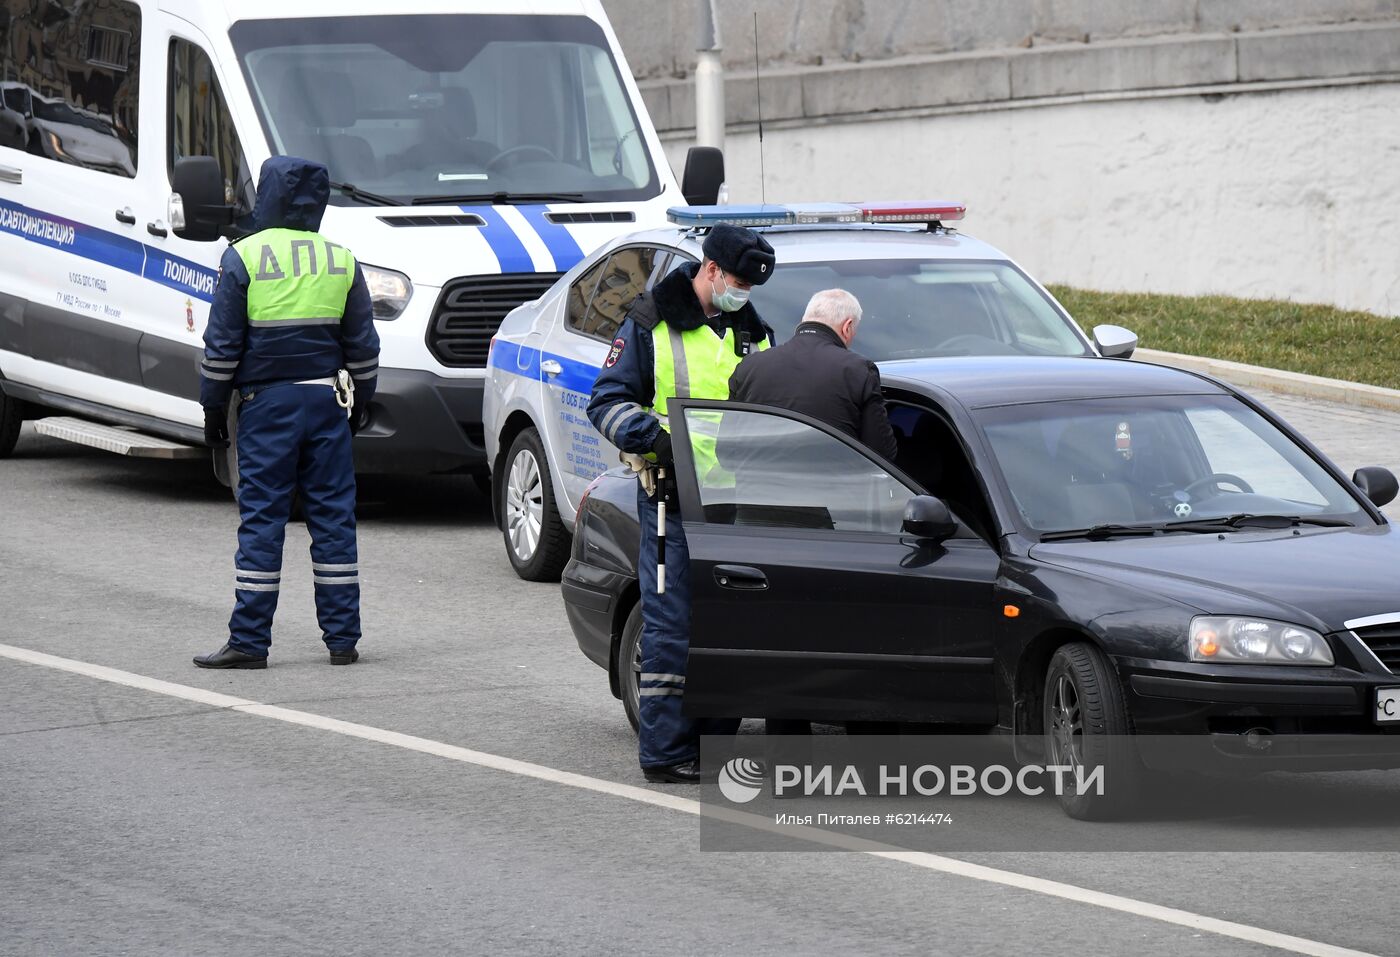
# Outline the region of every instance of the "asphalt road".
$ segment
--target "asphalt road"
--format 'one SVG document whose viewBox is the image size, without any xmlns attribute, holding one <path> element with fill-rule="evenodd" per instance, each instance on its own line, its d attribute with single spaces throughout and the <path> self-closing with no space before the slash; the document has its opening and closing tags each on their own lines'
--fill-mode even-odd
<svg viewBox="0 0 1400 957">
<path fill-rule="evenodd" d="M 523 583 L 511 573 L 485 503 L 467 480 L 364 480 L 360 508 L 365 637 L 358 666 L 331 669 L 316 635 L 305 527 L 291 526 L 271 668 L 261 672 L 199 672 L 188 659 L 221 644 L 230 604 L 236 512 L 202 465 L 139 463 L 25 434 L 14 458 L 0 462 L 0 644 L 173 683 L 136 687 L 0 654 L 0 954 L 858 953 L 863 954 L 1205 954 L 1328 953 L 1327 946 L 1400 955 L 1393 897 L 1400 854 L 1279 852 L 1284 836 L 1260 831 L 1257 852 L 1120 852 L 1126 827 L 1222 827 L 1218 820 L 1094 826 L 1067 821 L 1052 803 L 1028 804 L 1018 827 L 1082 830 L 1082 853 L 999 852 L 892 858 L 858 853 L 727 853 L 699 851 L 699 820 L 684 806 L 693 793 L 641 784 L 632 734 L 600 671 L 579 655 L 565 621 L 557 586 Z M 1313 403 L 1289 413 L 1346 467 L 1376 463 L 1400 434 L 1400 415 L 1365 414 L 1348 440 L 1344 411 Z M 287 710 L 200 701 L 200 689 Z"/>
</svg>

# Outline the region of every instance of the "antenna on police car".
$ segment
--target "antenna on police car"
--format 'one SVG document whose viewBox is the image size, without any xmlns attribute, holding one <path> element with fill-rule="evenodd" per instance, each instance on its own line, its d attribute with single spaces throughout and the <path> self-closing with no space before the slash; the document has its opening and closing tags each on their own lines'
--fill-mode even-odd
<svg viewBox="0 0 1400 957">
<path fill-rule="evenodd" d="M 754 41 L 756 100 L 758 131 L 758 139 L 760 166 L 760 177 L 761 203 L 766 205 L 766 177 L 764 163 L 763 140 L 764 140 L 761 101 L 761 82 L 759 62 L 758 27 L 758 18 L 756 8 L 753 13 L 754 27 Z"/>
</svg>

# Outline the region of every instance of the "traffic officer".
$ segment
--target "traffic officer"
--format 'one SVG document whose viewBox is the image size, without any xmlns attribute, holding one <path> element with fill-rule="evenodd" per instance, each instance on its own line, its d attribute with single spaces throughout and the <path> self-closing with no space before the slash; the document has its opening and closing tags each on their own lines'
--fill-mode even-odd
<svg viewBox="0 0 1400 957">
<path fill-rule="evenodd" d="M 623 452 L 642 456 L 669 473 L 674 465 L 667 419 L 668 398 L 727 399 L 729 378 L 746 354 L 772 345 L 773 335 L 748 302 L 751 287 L 765 283 L 774 270 L 775 256 L 767 241 L 749 229 L 720 223 L 711 229 L 702 246 L 704 260 L 679 267 L 634 301 L 597 378 L 586 413 L 597 430 Z M 661 482 L 650 495 L 643 480 L 638 487 L 639 518 L 642 530 L 639 563 L 642 620 L 639 725 L 639 761 L 648 782 L 689 783 L 699 781 L 698 740 L 700 733 L 733 733 L 737 720 L 694 721 L 682 715 L 690 625 L 690 588 L 687 546 L 671 482 Z M 663 590 L 658 590 L 658 498 L 666 496 L 664 555 L 666 577 Z"/>
<path fill-rule="evenodd" d="M 300 491 L 308 529 L 318 620 L 333 666 L 355 663 L 360 627 L 352 435 L 368 421 L 369 401 L 375 390 L 379 348 L 366 281 L 352 253 L 317 233 L 329 195 L 329 175 L 324 165 L 281 155 L 262 164 L 253 216 L 254 232 L 225 251 L 206 332 L 201 389 L 206 441 L 214 448 L 228 448 L 228 405 L 237 392 L 238 499 L 241 518 L 235 562 L 235 600 L 227 643 L 217 652 L 193 658 L 199 668 L 265 668 L 280 584 L 284 534 L 295 494 Z"/>
</svg>

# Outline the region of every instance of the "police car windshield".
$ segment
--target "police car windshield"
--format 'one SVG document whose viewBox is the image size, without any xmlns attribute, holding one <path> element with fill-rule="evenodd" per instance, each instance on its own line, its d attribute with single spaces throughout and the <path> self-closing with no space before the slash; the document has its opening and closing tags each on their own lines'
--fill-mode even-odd
<svg viewBox="0 0 1400 957">
<path fill-rule="evenodd" d="M 781 262 L 768 283 L 754 288 L 751 299 L 762 317 L 773 327 L 781 342 L 791 335 L 813 293 L 838 286 L 856 295 L 864 315 L 855 340 L 855 349 L 873 360 L 938 356 L 1020 354 L 1046 356 L 1088 355 L 1088 350 L 1068 320 L 1018 269 L 1004 261 L 938 261 L 899 259 Z"/>
<path fill-rule="evenodd" d="M 1296 516 L 1306 519 L 1338 519 L 1355 524 L 1371 524 L 1356 499 L 1289 436 L 1233 396 L 1187 395 L 1123 397 L 1024 404 L 978 410 L 974 415 L 986 435 L 1019 512 L 1030 528 L 1044 532 L 1108 525 L 1163 525 L 1244 514 Z"/>
<path fill-rule="evenodd" d="M 661 187 L 601 26 L 584 16 L 464 15 L 367 16 L 240 21 L 229 32 L 272 151 L 325 162 L 333 180 L 407 204 L 466 195 L 568 193 L 587 201 L 641 200 L 657 195 Z M 361 201 L 343 190 L 331 202 L 350 206 Z"/>
</svg>

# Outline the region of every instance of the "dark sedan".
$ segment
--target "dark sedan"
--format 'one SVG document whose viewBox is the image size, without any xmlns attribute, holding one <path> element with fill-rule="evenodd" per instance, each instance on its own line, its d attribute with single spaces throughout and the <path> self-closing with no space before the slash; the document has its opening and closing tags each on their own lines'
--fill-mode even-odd
<svg viewBox="0 0 1400 957">
<path fill-rule="evenodd" d="M 1400 537 L 1377 509 L 1396 495 L 1396 479 L 1383 468 L 1366 468 L 1349 479 L 1310 443 L 1254 400 L 1209 377 L 1139 362 L 1069 358 L 994 357 L 911 360 L 881 364 L 900 453 L 892 463 L 803 415 L 763 407 L 700 401 L 675 402 L 671 417 L 695 598 L 685 708 L 693 715 L 902 722 L 1006 729 L 1067 761 L 1088 736 L 1122 734 L 1396 734 L 1400 742 Z M 609 671 L 612 688 L 635 723 L 640 622 L 635 564 L 639 537 L 633 480 L 613 471 L 596 480 L 580 511 L 563 589 L 572 628 L 585 655 Z M 718 434 L 718 466 L 697 477 L 689 453 L 690 435 Z M 1066 807 L 1080 816 L 1098 816 L 1094 808 Z"/>
</svg>

